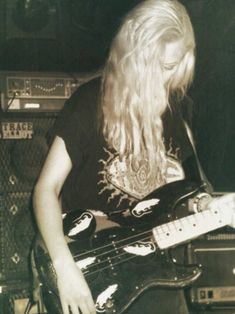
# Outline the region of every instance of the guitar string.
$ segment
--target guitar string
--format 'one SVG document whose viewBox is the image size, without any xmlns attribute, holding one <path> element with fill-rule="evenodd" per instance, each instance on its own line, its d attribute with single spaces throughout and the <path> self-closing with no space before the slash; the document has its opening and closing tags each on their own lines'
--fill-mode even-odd
<svg viewBox="0 0 235 314">
<path fill-rule="evenodd" d="M 129 256 L 126 258 L 114 263 L 103 267 L 90 272 L 90 270 L 88 273 L 88 268 L 91 268 L 95 266 L 95 264 L 90 265 L 84 270 L 82 270 L 83 274 L 87 277 L 93 275 L 102 271 L 106 269 L 112 268 L 111 269 L 115 266 L 119 265 L 120 264 L 141 256 L 133 255 L 134 256 Z M 128 253 L 126 252 L 124 253 L 120 254 L 122 255 L 128 255 Z M 109 262 L 109 260 L 108 260 L 104 261 L 103 262 Z M 118 256 L 114 256 L 116 257 L 110 259 L 110 260 L 115 258 Z M 151 254 L 155 252 L 156 251 L 152 252 L 151 253 Z"/>
<path fill-rule="evenodd" d="M 113 269 L 112 268 L 117 265 L 125 262 L 134 258 L 142 257 L 140 256 L 142 255 L 137 255 L 129 256 L 130 253 L 126 252 L 120 254 L 104 260 L 100 262 L 91 264 L 92 265 L 88 265 L 84 271 L 84 275 L 89 276 L 102 271 L 109 268 Z M 115 243 L 115 244 L 119 244 L 128 240 L 136 238 L 136 237 L 148 234 L 148 237 L 138 239 L 138 241 L 148 239 L 152 230 L 153 229 L 151 229 L 133 236 L 122 239 L 116 242 Z M 105 267 L 94 270 L 95 271 L 88 272 L 89 269 L 96 267 L 96 266 L 107 262 L 110 264 L 106 266 Z M 107 247 L 112 246 L 113 243 L 111 243 L 106 245 L 89 251 L 89 252 L 93 252 L 101 249 Z M 127 255 L 128 257 L 117 262 L 112 263 L 112 260 L 115 260 L 120 257 Z M 101 256 L 117 250 L 117 248 L 105 252 L 97 256 Z M 164 224 L 161 226 L 165 225 L 170 230 L 169 226 L 175 223 L 171 222 L 169 223 Z M 181 225 L 185 219 L 188 220 L 188 216 L 181 219 L 180 218 Z M 87 252 L 85 252 L 80 255 L 75 255 L 80 257 L 83 255 L 87 255 Z M 121 248 L 126 247 L 126 245 L 118 247 L 118 249 L 123 249 Z M 136 243 L 136 241 L 132 242 L 127 244 L 131 244 Z M 149 253 L 152 254 L 153 252 Z M 176 226 L 173 227 L 176 228 Z"/>
<path fill-rule="evenodd" d="M 90 265 L 88 265 L 86 269 L 98 266 L 100 266 L 100 265 L 108 262 L 109 263 L 114 259 L 120 258 L 121 257 L 127 253 L 129 252 L 124 251 L 124 254 L 123 252 L 112 256 L 110 257 L 109 255 L 106 259 L 106 257 L 102 260 L 100 260 Z M 111 250 L 107 253 L 109 253 L 113 251 L 117 252 L 115 251 L 119 250 L 118 251 L 126 247 L 126 245 L 124 246 L 118 247 L 117 249 Z M 130 245 L 133 244 L 137 243 L 138 241 L 143 240 L 149 239 L 149 237 L 145 237 L 147 238 L 142 238 L 137 241 L 130 243 Z M 97 256 L 95 256 L 96 258 L 97 260 Z M 129 254 L 131 254 L 130 252 Z"/>
<path fill-rule="evenodd" d="M 82 271 L 85 276 L 90 276 L 100 272 L 106 269 L 111 268 L 119 264 L 123 263 L 127 261 L 141 256 L 137 255 L 129 256 L 129 254 L 131 253 L 125 252 L 118 255 L 114 256 L 110 258 L 106 258 L 106 259 L 97 263 L 97 262 L 90 265 L 83 270 Z M 108 261 L 109 265 L 103 267 L 95 270 L 94 271 L 90 271 L 88 270 L 97 266 L 100 266 L 100 264 L 107 263 Z M 111 261 L 116 259 L 127 254 L 128 257 L 124 259 L 117 261 L 113 263 Z M 138 239 L 138 241 L 143 240 L 145 240 L 149 238 L 149 236 L 147 237 Z M 137 241 L 133 241 L 135 242 L 129 243 L 132 244 L 137 243 Z M 118 249 L 125 247 L 126 246 L 120 246 Z M 115 249 L 114 249 L 112 250 L 111 250 L 108 252 L 115 251 Z M 142 235 L 143 234 L 138 234 L 138 235 Z M 147 231 L 143 233 L 147 233 Z M 127 237 L 125 240 L 128 239 Z M 118 241 L 121 242 L 123 241 Z M 106 251 L 105 254 L 107 253 Z M 151 253 L 153 253 L 152 251 Z M 101 253 L 100 255 L 102 255 Z"/>
<path fill-rule="evenodd" d="M 131 258 L 138 257 L 139 255 L 131 257 L 128 258 L 120 261 L 113 264 L 111 262 L 116 259 L 124 255 L 128 254 L 128 251 L 124 253 L 118 254 L 112 257 L 105 258 L 104 260 L 100 261 L 97 262 L 87 266 L 86 271 L 90 269 L 105 263 L 110 263 L 110 265 L 104 267 L 98 270 L 96 270 L 88 274 L 93 274 L 95 273 L 111 267 L 111 268 L 116 265 L 124 262 L 130 259 Z M 134 236 L 119 240 L 120 241 L 115 242 L 115 245 L 126 241 L 127 240 L 133 239 L 139 236 L 141 236 L 148 233 L 148 237 L 138 239 L 133 242 L 127 244 L 130 245 L 136 243 L 139 241 L 149 239 L 150 234 L 152 230 L 152 229 L 135 235 Z M 90 250 L 90 252 L 93 252 L 102 248 L 110 246 L 114 248 L 109 251 L 99 254 L 95 256 L 96 258 L 100 256 L 108 254 L 114 251 L 115 252 L 118 250 L 125 248 L 128 245 L 119 246 L 115 248 L 112 243 L 102 247 L 99 247 L 95 250 Z M 170 223 L 166 223 L 165 226 L 167 226 L 169 231 L 170 230 L 169 225 L 175 224 L 172 222 Z M 87 255 L 87 252 L 84 253 L 80 255 L 75 255 L 77 258 L 77 256 L 81 257 L 83 254 Z M 180 219 L 182 223 L 186 218 L 188 219 L 188 217 L 184 217 L 185 219 Z"/>
<path fill-rule="evenodd" d="M 134 242 L 129 243 L 131 244 L 136 242 L 135 241 L 134 239 L 140 237 L 138 236 L 146 235 L 150 234 L 152 231 L 152 229 L 151 229 L 144 232 L 135 234 L 135 235 L 125 238 L 122 239 L 117 241 L 116 242 L 114 241 L 108 244 L 98 247 L 89 251 L 87 251 L 83 253 L 74 255 L 74 258 L 79 257 L 79 258 L 85 256 L 83 255 L 88 255 L 100 250 L 105 249 L 109 248 L 107 247 L 112 247 L 112 249 L 110 251 L 106 251 L 100 254 L 99 254 L 95 256 L 99 257 L 103 255 L 104 255 L 113 251 L 115 251 L 115 248 L 113 249 L 113 242 L 118 245 L 121 244 L 126 241 L 133 240 L 134 240 Z M 127 245 L 123 245 L 124 248 Z M 120 248 L 122 248 L 121 246 Z"/>
<path fill-rule="evenodd" d="M 140 255 L 134 255 L 130 256 L 128 252 L 124 252 L 124 253 L 119 254 L 110 258 L 106 258 L 106 259 L 99 262 L 94 263 L 90 265 L 88 265 L 84 271 L 82 270 L 84 274 L 84 275 L 88 276 L 93 275 L 96 273 L 98 273 L 106 269 L 112 268 L 117 265 L 123 263 L 127 261 L 138 257 L 143 257 Z M 95 270 L 93 271 L 88 270 L 98 266 L 105 263 L 109 263 L 109 265 L 103 267 Z M 119 257 L 126 256 L 124 255 L 129 256 L 126 258 L 112 263 L 113 260 L 117 260 Z M 149 238 L 150 237 L 144 237 L 146 238 L 141 238 L 137 241 L 141 240 L 145 240 Z M 132 244 L 134 243 L 138 243 L 136 242 L 132 242 Z M 154 251 L 149 254 L 156 252 Z M 122 247 L 118 248 L 121 249 Z M 125 247 L 124 245 L 123 247 Z"/>
<path fill-rule="evenodd" d="M 137 255 L 129 256 L 130 253 L 126 252 L 120 254 L 104 260 L 100 262 L 89 265 L 87 267 L 83 272 L 84 272 L 84 275 L 88 276 L 93 275 L 96 273 L 98 273 L 106 269 L 112 268 L 117 265 L 125 262 L 134 258 L 142 257 L 140 256 L 142 255 Z M 97 269 L 93 271 L 89 271 L 89 269 L 91 269 L 97 266 L 101 266 L 99 265 L 104 263 L 109 263 L 109 265 L 105 266 L 102 268 Z M 124 255 L 128 255 L 128 257 L 117 262 L 112 263 L 112 260 L 114 260 L 122 256 L 126 256 Z M 138 241 L 148 239 L 149 237 L 150 236 L 147 237 L 138 239 Z M 185 218 L 181 219 L 182 223 L 183 221 L 188 219 L 188 217 L 184 217 Z M 124 245 L 117 248 L 120 249 L 125 248 L 126 246 Z M 149 232 L 150 234 L 151 230 L 150 229 L 150 233 L 149 231 L 144 232 L 143 234 Z M 154 253 L 155 251 L 152 252 L 147 255 Z M 169 224 L 166 224 L 166 226 L 169 226 Z M 137 235 L 142 235 L 142 233 L 141 233 Z M 130 244 L 132 244 L 137 242 L 133 242 Z M 116 249 L 110 251 L 110 252 L 115 250 Z M 162 252 L 165 250 L 161 250 Z M 118 241 L 121 242 L 123 241 Z"/>
<path fill-rule="evenodd" d="M 113 247 L 113 243 L 112 242 L 102 246 L 98 247 L 94 249 L 92 249 L 83 253 L 74 255 L 74 258 L 79 257 L 79 258 L 84 256 L 84 255 L 86 256 L 93 253 L 103 249 L 107 249 L 109 247 Z M 133 240 L 138 237 L 143 235 L 147 235 L 151 233 L 153 228 L 150 229 L 145 231 L 126 238 L 124 238 L 115 242 L 116 245 L 121 244 L 126 241 L 129 240 Z M 174 224 L 174 222 L 170 222 L 170 223 L 162 224 L 165 225 L 168 227 L 168 231 L 172 231 L 171 230 L 169 227 L 170 224 L 175 226 L 173 227 L 176 228 L 176 227 Z M 112 249 L 112 250 L 104 252 L 95 256 L 99 256 L 97 257 L 104 255 L 113 251 L 115 251 L 115 249 Z M 156 226 L 157 230 L 159 230 L 160 226 Z M 161 233 L 165 233 L 164 231 Z M 122 246 L 125 247 L 125 245 Z M 131 242 L 130 244 L 132 244 Z M 121 246 L 120 248 L 122 248 Z M 159 234 L 160 236 L 160 233 Z"/>
<path fill-rule="evenodd" d="M 133 255 L 114 263 L 106 266 L 102 268 L 98 269 L 95 270 L 88 273 L 86 273 L 86 271 L 83 272 L 86 277 L 93 275 L 102 271 L 106 269 L 112 268 L 110 269 L 114 268 L 113 267 L 130 260 L 136 258 L 141 256 L 139 256 Z M 123 253 L 126 255 L 129 253 Z"/>
<path fill-rule="evenodd" d="M 92 275 L 99 272 L 109 268 L 113 269 L 112 268 L 117 265 L 125 262 L 129 260 L 135 258 L 140 257 L 142 256 L 136 255 L 133 256 L 130 256 L 127 258 L 106 266 L 102 268 L 98 269 L 88 273 L 84 272 L 85 275 L 87 276 Z M 127 252 L 120 254 L 104 261 L 102 262 L 109 262 L 117 257 L 119 257 L 123 255 L 127 255 L 129 253 Z M 89 265 L 86 269 L 94 267 L 94 266 L 98 264 L 91 264 L 93 265 Z M 187 221 L 190 216 L 186 216 L 181 221 L 187 220 L 185 221 Z M 155 252 L 156 251 L 150 253 L 150 254 Z M 164 252 L 163 250 L 160 251 Z M 122 248 L 121 246 L 120 248 Z"/>
<path fill-rule="evenodd" d="M 135 258 L 142 257 L 141 255 L 134 255 L 130 256 L 128 252 L 125 252 L 110 258 L 108 258 L 100 262 L 91 264 L 92 265 L 88 265 L 85 270 L 82 270 L 85 276 L 90 276 L 100 272 L 106 269 L 111 269 L 115 266 L 133 259 Z M 138 241 L 147 239 L 149 237 L 152 230 L 152 229 L 138 234 L 134 236 L 117 241 L 117 243 L 120 243 L 127 240 L 128 239 L 132 239 L 136 237 L 141 235 L 148 234 L 148 237 L 138 239 Z M 109 263 L 108 265 L 98 269 L 91 271 L 88 270 L 91 269 L 97 266 L 97 265 L 100 266 L 100 264 L 106 263 L 108 262 Z M 112 260 L 118 260 L 116 259 L 124 255 L 129 256 L 113 263 L 112 264 Z M 120 246 L 118 249 L 125 247 L 126 246 Z M 113 244 L 108 244 L 110 245 L 106 245 L 105 247 L 112 245 Z M 113 249 L 109 252 L 117 250 L 115 249 Z M 154 253 L 155 251 L 152 252 L 147 255 Z M 135 241 L 130 244 L 136 243 Z M 167 222 L 166 226 L 169 225 Z M 96 250 L 91 250 L 91 252 L 94 251 Z M 97 249 L 101 249 L 101 246 L 100 248 Z M 163 249 L 162 252 L 164 252 Z M 104 253 L 107 254 L 107 252 Z"/>
<path fill-rule="evenodd" d="M 121 263 L 123 263 L 133 258 L 141 257 L 141 255 L 137 255 L 129 256 L 128 258 L 120 260 L 117 262 L 112 263 L 112 260 L 115 260 L 123 256 L 131 254 L 132 253 L 125 252 L 124 253 L 118 254 L 114 256 L 110 257 L 107 258 L 101 261 L 99 261 L 87 266 L 85 270 L 83 271 L 85 275 L 87 271 L 88 272 L 88 270 L 106 263 L 109 263 L 109 265 L 105 266 L 102 268 L 97 269 L 91 272 L 90 272 L 86 275 L 92 275 L 105 269 L 114 267 L 115 266 Z M 148 237 L 138 239 L 138 241 L 143 240 L 149 239 L 149 235 Z M 121 249 L 127 247 L 125 246 L 121 246 L 117 249 Z M 133 242 L 131 244 L 137 243 L 137 241 Z M 115 250 L 112 250 L 109 252 L 113 251 L 117 251 Z M 151 253 L 153 253 L 152 251 Z M 106 252 L 105 253 L 106 255 Z"/>
<path fill-rule="evenodd" d="M 163 234 L 167 233 L 163 230 L 163 225 L 165 228 L 166 226 L 168 230 L 166 231 L 172 231 L 172 228 L 170 227 L 171 225 L 174 229 L 174 230 L 178 229 L 179 225 L 176 225 L 176 222 L 182 226 L 185 226 L 185 221 L 186 223 L 190 222 L 190 218 L 191 220 L 192 218 L 191 214 L 190 216 L 186 216 L 181 218 L 178 220 L 165 223 L 156 227 L 156 231 L 157 230 L 161 229 L 162 231 L 161 233 Z M 108 248 L 109 247 L 113 247 L 113 242 L 109 243 L 109 244 L 95 248 L 80 254 L 74 255 L 75 258 L 79 256 L 80 257 L 84 257 L 82 256 L 87 255 L 99 250 Z M 131 240 L 137 237 L 144 235 L 146 235 L 152 232 L 153 228 L 140 233 L 138 233 L 132 236 L 125 238 L 122 239 L 116 242 L 115 243 L 115 244 L 119 244 L 128 240 Z M 116 249 L 112 249 L 112 250 L 99 254 L 96 256 L 101 256 L 111 252 L 115 250 Z M 195 216 L 193 220 L 197 222 L 199 217 Z M 203 216 L 204 215 L 203 211 L 202 213 L 199 213 Z M 158 235 L 160 235 L 160 232 L 158 232 Z"/>
</svg>

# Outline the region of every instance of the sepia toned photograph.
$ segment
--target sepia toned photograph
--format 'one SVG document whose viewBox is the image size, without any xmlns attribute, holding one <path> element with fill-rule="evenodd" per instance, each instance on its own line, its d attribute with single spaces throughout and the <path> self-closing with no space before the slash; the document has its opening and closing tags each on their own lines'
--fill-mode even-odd
<svg viewBox="0 0 235 314">
<path fill-rule="evenodd" d="M 235 0 L 0 0 L 0 314 L 235 314 Z"/>
</svg>

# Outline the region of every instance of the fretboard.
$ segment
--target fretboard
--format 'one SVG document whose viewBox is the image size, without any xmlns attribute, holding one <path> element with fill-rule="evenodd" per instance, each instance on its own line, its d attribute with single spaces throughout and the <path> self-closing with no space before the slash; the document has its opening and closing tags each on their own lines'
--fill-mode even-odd
<svg viewBox="0 0 235 314">
<path fill-rule="evenodd" d="M 153 235 L 155 240 L 157 244 L 160 249 L 165 249 L 190 240 L 195 238 L 201 235 L 227 225 L 231 222 L 231 214 L 223 210 L 213 209 L 208 209 L 201 212 L 191 215 L 173 221 L 153 228 Z"/>
</svg>

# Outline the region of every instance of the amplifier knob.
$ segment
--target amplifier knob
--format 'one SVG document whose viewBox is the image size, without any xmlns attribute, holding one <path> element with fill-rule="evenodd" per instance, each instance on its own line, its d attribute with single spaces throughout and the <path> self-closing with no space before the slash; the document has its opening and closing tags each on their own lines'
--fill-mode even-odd
<svg viewBox="0 0 235 314">
<path fill-rule="evenodd" d="M 112 308 L 114 304 L 113 305 L 113 300 L 112 299 L 108 299 L 106 303 L 106 308 L 110 309 L 111 308 Z"/>
</svg>

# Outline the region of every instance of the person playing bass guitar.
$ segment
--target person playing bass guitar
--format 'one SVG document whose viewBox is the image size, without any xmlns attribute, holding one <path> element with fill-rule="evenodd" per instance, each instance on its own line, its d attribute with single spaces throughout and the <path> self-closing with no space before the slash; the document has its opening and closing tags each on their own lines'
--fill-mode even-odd
<svg viewBox="0 0 235 314">
<path fill-rule="evenodd" d="M 144 0 L 128 13 L 113 40 L 101 76 L 82 85 L 65 104 L 52 130 L 53 142 L 34 191 L 34 211 L 39 230 L 44 243 L 39 250 L 43 252 L 47 249 L 50 262 L 46 259 L 40 267 L 42 274 L 48 262 L 52 266 L 56 279 L 50 278 L 50 271 L 45 277 L 45 302 L 48 313 L 55 314 L 133 313 L 158 314 L 187 314 L 188 310 L 182 288 L 197 277 L 195 268 L 190 276 L 187 270 L 183 271 L 170 263 L 168 257 L 164 256 L 169 240 L 163 240 L 156 245 L 148 230 L 156 227 L 158 217 L 163 217 L 163 224 L 172 219 L 172 211 L 179 200 L 183 199 L 188 205 L 187 196 L 194 200 L 201 200 L 196 195 L 202 195 L 207 200 L 208 188 L 203 185 L 194 162 L 194 152 L 185 125 L 185 120 L 190 124 L 190 109 L 192 104 L 186 93 L 193 79 L 195 60 L 195 39 L 190 19 L 183 5 L 176 0 Z M 215 223 L 217 227 L 226 224 L 234 225 L 233 220 L 234 194 L 207 201 L 208 208 L 217 208 L 221 199 L 228 212 L 225 221 L 221 218 Z M 164 225 L 153 232 L 155 239 L 174 237 L 178 241 L 178 233 L 184 232 L 180 226 L 175 234 L 168 225 Z M 196 228 L 197 224 L 193 222 L 191 229 Z M 217 210 L 207 215 L 217 215 Z M 199 202 L 193 200 L 192 207 Z M 54 279 L 56 288 L 51 287 Z M 185 235 L 182 240 L 192 237 Z M 178 219 L 173 225 L 177 227 Z"/>
</svg>

